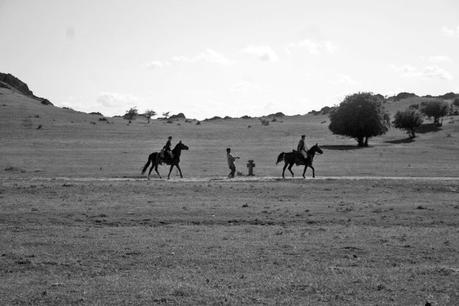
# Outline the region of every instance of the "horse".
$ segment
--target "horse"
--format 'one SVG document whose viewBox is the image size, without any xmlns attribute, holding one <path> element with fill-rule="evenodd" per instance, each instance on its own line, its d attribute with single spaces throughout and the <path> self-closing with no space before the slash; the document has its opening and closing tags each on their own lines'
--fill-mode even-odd
<svg viewBox="0 0 459 306">
<path fill-rule="evenodd" d="M 179 170 L 180 177 L 183 178 L 182 172 L 180 166 L 179 167 L 181 151 L 184 150 L 189 150 L 189 147 L 182 143 L 182 141 L 179 141 L 176 146 L 172 149 L 172 159 L 168 158 L 162 159 L 159 152 L 154 152 L 150 154 L 146 163 L 142 170 L 142 175 L 145 173 L 151 162 L 151 167 L 148 174 L 148 180 L 150 180 L 150 175 L 153 169 L 153 167 L 160 178 L 162 177 L 158 171 L 158 165 L 164 162 L 168 165 L 171 165 L 170 170 L 168 175 L 168 179 L 170 179 L 170 175 L 174 166 Z"/>
<path fill-rule="evenodd" d="M 288 153 L 283 152 L 278 156 L 277 160 L 276 165 L 284 159 L 284 165 L 282 173 L 282 178 L 285 178 L 284 173 L 288 165 L 288 169 L 294 178 L 294 174 L 292 168 L 294 164 L 299 165 L 305 165 L 303 173 L 303 178 L 305 178 L 305 174 L 308 167 L 312 169 L 313 173 L 313 177 L 315 177 L 315 170 L 312 165 L 314 157 L 316 153 L 322 154 L 323 152 L 319 146 L 316 144 L 310 148 L 307 152 L 307 157 L 305 158 L 301 153 L 297 151 L 287 152 Z"/>
</svg>

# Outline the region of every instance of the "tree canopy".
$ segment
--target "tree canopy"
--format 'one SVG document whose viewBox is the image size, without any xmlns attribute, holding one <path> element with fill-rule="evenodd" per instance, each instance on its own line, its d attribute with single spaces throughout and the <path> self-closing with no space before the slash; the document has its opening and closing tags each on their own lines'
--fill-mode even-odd
<svg viewBox="0 0 459 306">
<path fill-rule="evenodd" d="M 136 118 L 138 114 L 138 109 L 137 111 L 136 107 L 131 107 L 123 116 L 123 118 L 130 121 L 136 119 Z"/>
<path fill-rule="evenodd" d="M 416 137 L 415 133 L 415 129 L 420 126 L 423 122 L 422 116 L 417 110 L 413 109 L 407 109 L 403 111 L 398 111 L 395 115 L 394 122 L 393 120 L 394 127 L 401 129 L 406 130 L 410 138 L 414 138 Z"/>
<path fill-rule="evenodd" d="M 427 116 L 428 117 L 433 117 L 434 119 L 434 124 L 438 126 L 442 126 L 439 119 L 444 116 L 448 115 L 449 104 L 446 102 L 439 100 L 435 100 L 437 101 L 431 101 L 425 102 L 421 104 L 421 112 Z"/>
<path fill-rule="evenodd" d="M 347 96 L 339 106 L 331 111 L 329 116 L 331 122 L 328 128 L 335 134 L 342 135 L 354 138 L 357 140 L 359 146 L 368 146 L 368 138 L 381 135 L 387 132 L 389 125 L 389 115 L 385 112 L 382 104 L 384 100 L 379 95 L 375 95 L 371 93 L 363 92 Z"/>
</svg>

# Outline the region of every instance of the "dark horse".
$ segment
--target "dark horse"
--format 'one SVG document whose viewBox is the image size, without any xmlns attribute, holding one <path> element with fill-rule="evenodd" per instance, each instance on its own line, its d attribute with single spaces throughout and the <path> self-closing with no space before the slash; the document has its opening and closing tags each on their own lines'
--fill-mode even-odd
<svg viewBox="0 0 459 306">
<path fill-rule="evenodd" d="M 148 179 L 150 179 L 150 175 L 153 169 L 153 167 L 160 178 L 162 177 L 158 171 L 158 165 L 164 162 L 168 165 L 171 165 L 170 170 L 168 176 L 168 180 L 170 177 L 170 175 L 174 166 L 179 170 L 180 177 L 183 178 L 182 172 L 180 166 L 179 167 L 181 151 L 190 149 L 184 144 L 180 140 L 172 151 L 172 159 L 168 158 L 162 159 L 159 152 L 154 152 L 149 155 L 148 160 L 142 170 L 142 174 L 144 174 L 151 162 L 151 167 L 148 174 Z"/>
<path fill-rule="evenodd" d="M 314 157 L 316 153 L 322 154 L 323 152 L 319 146 L 316 144 L 310 148 L 307 152 L 307 157 L 305 158 L 300 152 L 296 151 L 289 152 L 285 153 L 285 152 L 280 153 L 277 159 L 276 165 L 284 159 L 284 165 L 282 173 L 282 177 L 285 178 L 284 173 L 288 165 L 288 170 L 289 170 L 293 178 L 294 174 L 292 168 L 294 164 L 299 165 L 305 165 L 303 173 L 303 178 L 305 178 L 305 174 L 308 167 L 312 169 L 313 173 L 313 177 L 315 177 L 315 170 L 312 165 Z"/>
</svg>

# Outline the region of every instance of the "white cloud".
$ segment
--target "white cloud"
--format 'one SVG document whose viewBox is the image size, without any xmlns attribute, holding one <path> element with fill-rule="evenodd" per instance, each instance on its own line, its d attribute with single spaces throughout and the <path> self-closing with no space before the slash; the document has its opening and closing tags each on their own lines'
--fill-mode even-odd
<svg viewBox="0 0 459 306">
<path fill-rule="evenodd" d="M 332 82 L 335 84 L 340 85 L 344 85 L 347 87 L 352 87 L 359 86 L 361 83 L 350 76 L 345 74 L 337 74 L 335 78 Z"/>
<path fill-rule="evenodd" d="M 207 49 L 194 56 L 183 56 L 181 55 L 172 57 L 168 60 L 163 61 L 155 60 L 151 61 L 146 64 L 146 68 L 151 70 L 155 69 L 159 69 L 168 66 L 172 65 L 174 63 L 187 63 L 191 64 L 200 62 L 204 62 L 226 66 L 227 65 L 231 65 L 235 63 L 235 61 L 226 57 L 226 56 L 212 49 Z"/>
<path fill-rule="evenodd" d="M 264 45 L 252 45 L 243 49 L 242 52 L 255 57 L 262 61 L 269 62 L 275 62 L 279 60 L 279 58 L 277 54 L 270 46 Z"/>
<path fill-rule="evenodd" d="M 148 63 L 147 63 L 146 67 L 149 69 L 157 69 L 162 68 L 170 63 L 166 62 L 164 62 L 155 60 Z"/>
<path fill-rule="evenodd" d="M 233 93 L 246 93 L 252 91 L 260 91 L 261 89 L 261 87 L 259 85 L 252 82 L 246 81 L 242 81 L 233 85 L 229 90 Z"/>
<path fill-rule="evenodd" d="M 408 65 L 398 66 L 392 65 L 392 68 L 399 73 L 402 77 L 415 78 L 439 79 L 444 80 L 450 80 L 454 77 L 446 70 L 436 65 L 432 65 L 426 66 L 422 68 L 418 68 Z"/>
<path fill-rule="evenodd" d="M 452 28 L 445 26 L 444 25 L 441 29 L 442 33 L 446 36 L 451 37 L 459 37 L 459 26 L 457 26 Z"/>
<path fill-rule="evenodd" d="M 451 62 L 452 62 L 452 60 L 449 56 L 441 55 L 437 55 L 435 56 L 420 56 L 421 60 L 433 63 Z"/>
<path fill-rule="evenodd" d="M 333 54 L 336 49 L 336 45 L 330 41 L 315 41 L 308 39 L 306 39 L 301 41 L 289 43 L 285 48 L 286 54 L 290 54 L 294 51 L 299 49 L 302 50 L 306 50 L 307 53 L 314 55 L 325 54 L 323 53 L 329 54 Z"/>
<path fill-rule="evenodd" d="M 97 102 L 101 105 L 105 107 L 111 108 L 113 107 L 126 106 L 131 107 L 139 102 L 139 98 L 135 96 L 127 94 L 123 94 L 110 92 L 101 92 L 97 98 Z"/>
<path fill-rule="evenodd" d="M 175 56 L 171 58 L 172 61 L 177 62 L 194 63 L 201 62 L 205 62 L 222 65 L 230 65 L 234 63 L 234 60 L 232 60 L 228 58 L 224 55 L 212 49 L 207 49 L 192 57 L 182 56 Z"/>
</svg>

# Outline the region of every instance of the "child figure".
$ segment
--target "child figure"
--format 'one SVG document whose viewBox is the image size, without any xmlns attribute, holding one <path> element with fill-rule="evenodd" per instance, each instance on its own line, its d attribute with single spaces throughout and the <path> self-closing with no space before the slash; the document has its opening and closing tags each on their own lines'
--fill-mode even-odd
<svg viewBox="0 0 459 306">
<path fill-rule="evenodd" d="M 240 157 L 233 157 L 231 154 L 231 149 L 229 148 L 226 149 L 227 153 L 227 160 L 229 168 L 231 172 L 229 173 L 228 178 L 234 178 L 236 170 L 235 164 L 234 163 L 236 159 L 240 159 Z"/>
</svg>

